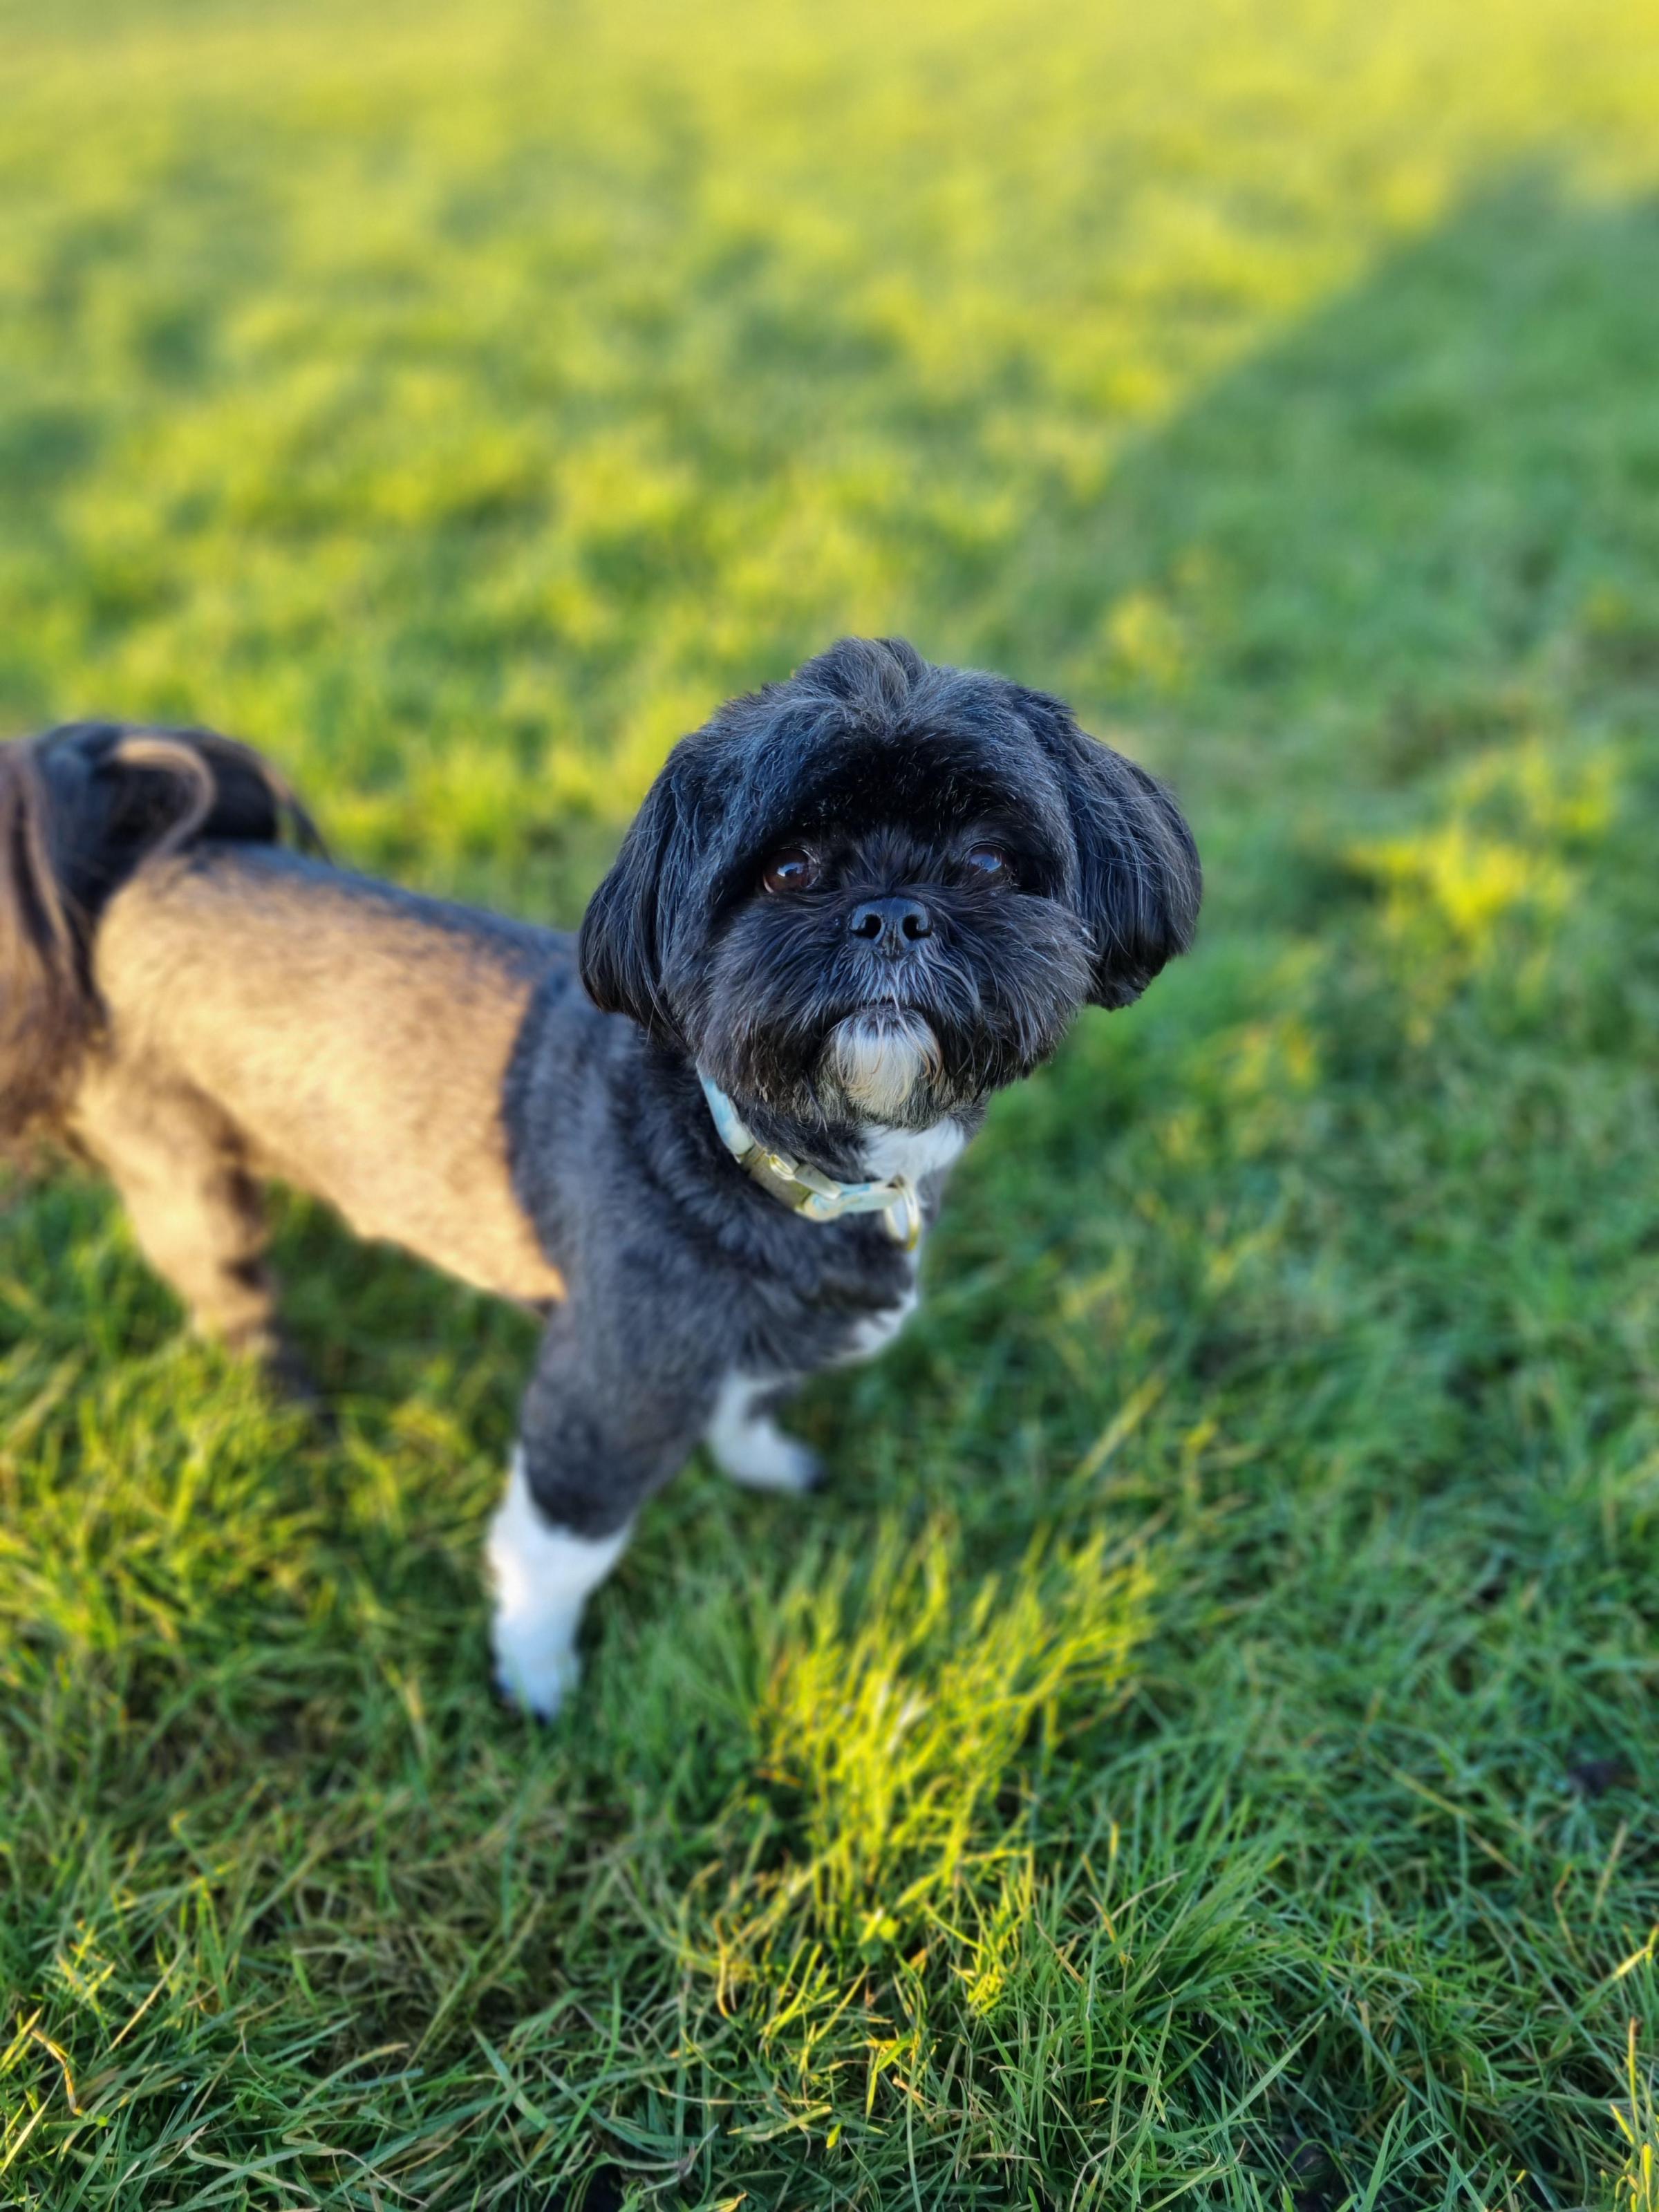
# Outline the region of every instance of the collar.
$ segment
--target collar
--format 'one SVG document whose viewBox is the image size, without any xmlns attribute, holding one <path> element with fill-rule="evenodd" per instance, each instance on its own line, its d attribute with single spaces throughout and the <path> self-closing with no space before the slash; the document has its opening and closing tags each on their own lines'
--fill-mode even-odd
<svg viewBox="0 0 1659 2212">
<path fill-rule="evenodd" d="M 699 1070 L 700 1079 L 720 1139 L 733 1158 L 753 1179 L 793 1212 L 815 1223 L 828 1224 L 852 1213 L 880 1212 L 887 1234 L 907 1251 L 914 1250 L 919 1242 L 923 1219 L 916 1188 L 903 1176 L 880 1181 L 842 1182 L 789 1155 L 766 1148 L 744 1124 L 729 1097 Z"/>
</svg>

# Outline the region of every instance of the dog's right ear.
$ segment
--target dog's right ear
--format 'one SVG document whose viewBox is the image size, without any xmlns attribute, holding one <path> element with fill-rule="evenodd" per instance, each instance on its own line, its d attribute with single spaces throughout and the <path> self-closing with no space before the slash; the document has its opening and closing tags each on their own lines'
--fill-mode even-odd
<svg viewBox="0 0 1659 2212">
<path fill-rule="evenodd" d="M 591 898 L 580 929 L 579 961 L 581 982 L 595 1005 L 603 1012 L 627 1015 L 659 1036 L 678 1038 L 678 1028 L 664 992 L 664 972 L 676 896 L 684 898 L 686 838 L 678 776 L 672 761 L 659 776 L 624 838 L 616 861 Z"/>
<path fill-rule="evenodd" d="M 1095 946 L 1091 1002 L 1107 1008 L 1124 1007 L 1137 999 L 1171 958 L 1188 949 L 1193 939 L 1202 890 L 1202 872 L 1192 832 L 1170 791 L 1136 763 L 1081 730 L 1066 703 L 1048 695 L 1022 690 L 1017 695 L 1021 712 L 1060 771 L 1070 807 L 1079 854 L 1079 903 Z"/>
</svg>

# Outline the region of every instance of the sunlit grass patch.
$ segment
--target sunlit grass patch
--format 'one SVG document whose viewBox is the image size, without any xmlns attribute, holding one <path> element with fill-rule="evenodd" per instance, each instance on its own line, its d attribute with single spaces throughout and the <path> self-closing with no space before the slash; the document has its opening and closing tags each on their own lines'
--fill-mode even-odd
<svg viewBox="0 0 1659 2212">
<path fill-rule="evenodd" d="M 1408 940 L 1437 925 L 1471 966 L 1486 962 L 1502 939 L 1502 921 L 1519 908 L 1547 928 L 1583 890 L 1582 871 L 1572 861 L 1591 855 L 1611 828 L 1619 793 L 1620 761 L 1615 749 L 1604 744 L 1589 757 L 1534 739 L 1483 752 L 1451 778 L 1441 820 L 1409 836 L 1355 847 L 1350 862 L 1386 887 L 1389 926 Z"/>
<path fill-rule="evenodd" d="M 1644 2064 L 1639 2049 L 1639 2022 L 1634 2017 L 1629 2022 L 1624 2100 L 1613 2106 L 1613 2119 L 1629 2149 L 1629 2156 L 1614 2187 L 1615 2212 L 1655 2212 L 1659 2206 L 1659 2100 L 1651 2069 Z"/>
<path fill-rule="evenodd" d="M 797 1589 L 775 1629 L 776 1646 L 756 1717 L 759 1781 L 775 1796 L 799 1842 L 774 1876 L 750 1881 L 720 1917 L 722 1980 L 742 1981 L 782 1922 L 820 1934 L 838 1957 L 878 1958 L 947 1917 L 951 1896 L 1024 1845 L 1020 1764 L 1028 1756 L 1038 1775 L 1084 1703 L 1095 1711 L 1118 1689 L 1146 1626 L 1147 1569 L 1105 1565 L 1103 1540 L 1035 1549 L 1008 1578 L 968 1577 L 958 1542 L 942 1527 L 906 1544 L 889 1528 L 854 1595 L 850 1564 L 830 1565 L 811 1589 Z"/>
<path fill-rule="evenodd" d="M 1560 911 L 1569 896 L 1570 884 L 1560 865 L 1495 839 L 1477 839 L 1464 823 L 1455 820 L 1437 831 L 1357 851 L 1355 860 L 1375 871 L 1392 888 L 1395 925 L 1405 932 L 1424 913 L 1439 920 L 1476 959 L 1490 946 L 1497 921 L 1517 907 L 1528 907 L 1546 917 Z"/>
</svg>

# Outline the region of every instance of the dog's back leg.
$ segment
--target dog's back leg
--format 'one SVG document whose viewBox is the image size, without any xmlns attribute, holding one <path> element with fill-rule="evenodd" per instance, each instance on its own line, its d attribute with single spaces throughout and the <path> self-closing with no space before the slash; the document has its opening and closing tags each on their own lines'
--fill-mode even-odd
<svg viewBox="0 0 1659 2212">
<path fill-rule="evenodd" d="M 75 1104 L 71 1127 L 80 1143 L 110 1175 L 126 1206 L 144 1255 L 185 1302 L 198 1332 L 285 1372 L 291 1361 L 276 1327 L 274 1286 L 265 1260 L 266 1229 L 261 1200 L 233 1123 L 204 1094 L 174 1074 L 115 1058 L 88 1068 Z"/>
</svg>

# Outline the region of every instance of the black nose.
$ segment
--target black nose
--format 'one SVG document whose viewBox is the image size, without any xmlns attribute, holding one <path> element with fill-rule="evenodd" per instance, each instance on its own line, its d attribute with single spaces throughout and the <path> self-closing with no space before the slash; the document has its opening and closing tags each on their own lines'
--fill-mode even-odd
<svg viewBox="0 0 1659 2212">
<path fill-rule="evenodd" d="M 848 923 L 849 933 L 884 951 L 900 952 L 931 934 L 933 925 L 928 909 L 916 899 L 902 896 L 887 896 L 862 902 L 854 910 Z"/>
</svg>

